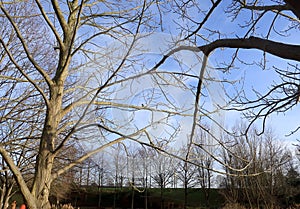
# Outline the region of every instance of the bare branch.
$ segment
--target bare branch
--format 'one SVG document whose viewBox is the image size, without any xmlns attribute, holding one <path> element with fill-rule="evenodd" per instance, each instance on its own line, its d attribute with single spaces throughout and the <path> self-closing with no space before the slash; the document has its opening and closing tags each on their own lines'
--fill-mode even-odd
<svg viewBox="0 0 300 209">
<path fill-rule="evenodd" d="M 300 5 L 299 1 L 295 0 L 284 0 L 291 9 L 293 13 L 297 16 L 298 19 L 300 19 Z"/>
<path fill-rule="evenodd" d="M 28 47 L 25 40 L 22 35 L 21 32 L 16 24 L 13 20 L 12 18 L 3 6 L 1 2 L 0 5 L 0 7 L 3 12 L 6 16 L 10 22 L 14 29 L 23 47 L 28 59 L 43 77 L 49 86 L 52 85 L 52 82 L 50 77 L 44 70 L 34 59 L 32 56 Z"/>
<path fill-rule="evenodd" d="M 278 42 L 273 41 L 260 38 L 251 36 L 251 37 L 244 39 L 220 39 L 206 45 L 200 46 L 198 47 L 199 51 L 201 51 L 206 55 L 208 56 L 212 51 L 218 48 L 225 47 L 231 48 L 254 49 L 258 49 L 284 59 L 288 59 L 296 61 L 300 61 L 300 46 Z"/>
</svg>

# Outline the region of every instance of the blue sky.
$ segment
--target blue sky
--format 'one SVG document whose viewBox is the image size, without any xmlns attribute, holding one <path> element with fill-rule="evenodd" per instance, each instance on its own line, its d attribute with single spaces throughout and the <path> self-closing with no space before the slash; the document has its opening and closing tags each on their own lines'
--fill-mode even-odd
<svg viewBox="0 0 300 209">
<path fill-rule="evenodd" d="M 252 87 L 255 88 L 263 93 L 267 91 L 270 85 L 275 81 L 279 81 L 277 76 L 274 72 L 273 66 L 279 67 L 284 69 L 288 66 L 287 62 L 271 55 L 267 55 L 267 68 L 264 70 L 257 65 L 245 65 L 238 61 L 235 68 L 226 73 L 214 70 L 214 67 L 218 67 L 222 61 L 231 62 L 231 55 L 236 50 L 228 49 L 218 49 L 209 58 L 209 74 L 216 78 L 221 78 L 225 77 L 236 82 L 236 88 L 243 88 L 248 95 L 253 97 Z M 147 126 L 152 120 L 157 122 L 161 120 L 166 124 L 157 123 L 149 129 L 153 136 L 162 137 L 167 137 L 176 125 L 180 124 L 180 130 L 177 137 L 187 139 L 191 131 L 191 126 L 192 122 L 191 117 L 183 117 L 175 116 L 170 119 L 163 119 L 167 115 L 164 113 L 157 113 L 153 114 L 146 110 L 132 111 L 127 111 L 121 108 L 115 108 L 111 110 L 111 116 L 121 124 L 119 131 L 123 131 L 127 133 L 142 127 Z M 174 13 L 163 18 L 166 22 L 164 25 L 165 31 L 156 33 L 151 36 L 145 37 L 139 43 L 133 54 L 145 59 L 140 61 L 146 62 L 133 69 L 142 72 L 152 67 L 169 48 L 169 44 L 172 44 L 173 38 L 181 38 L 176 28 L 176 24 L 181 23 Z M 135 79 L 128 83 L 114 86 L 114 90 L 119 89 L 120 91 L 111 95 L 111 99 L 116 99 L 128 105 L 136 104 L 140 105 L 144 98 L 138 99 L 150 91 L 158 88 L 150 77 L 144 77 L 140 79 Z M 300 137 L 300 132 L 288 137 L 284 136 L 296 128 L 299 124 L 298 116 L 300 111 L 298 105 L 293 109 L 288 111 L 284 114 L 274 114 L 270 116 L 266 125 L 272 127 L 280 139 L 286 144 L 290 144 Z M 211 30 L 219 30 L 228 37 L 234 37 L 238 36 L 242 37 L 245 33 L 246 29 L 241 29 L 237 24 L 246 20 L 250 16 L 244 12 L 234 22 L 224 13 L 225 7 L 229 1 L 222 1 L 224 2 L 213 14 L 206 26 Z M 196 55 L 190 52 L 183 51 L 174 55 L 165 64 L 161 66 L 159 70 L 171 72 L 178 71 L 180 66 L 175 61 L 176 57 L 183 65 L 183 69 L 198 76 L 202 61 L 201 52 Z M 163 84 L 168 87 L 163 90 L 168 93 L 168 97 L 173 101 L 175 106 L 185 105 L 188 114 L 192 114 L 192 107 L 194 103 L 194 98 L 193 91 L 189 91 L 184 92 L 175 86 Z M 111 64 L 118 61 L 118 59 L 112 60 L 106 58 L 107 54 L 112 53 L 120 55 L 126 51 L 119 43 L 115 42 L 108 39 L 106 44 L 108 49 L 113 51 L 99 51 L 99 57 L 95 56 L 98 62 L 95 68 L 99 76 L 98 81 L 101 80 L 102 72 L 106 72 L 106 63 Z M 203 89 L 203 93 L 208 97 L 201 98 L 201 102 L 205 103 L 205 107 L 211 110 L 215 108 L 214 103 L 223 103 L 222 92 L 223 90 L 218 82 L 209 83 L 209 89 Z M 223 111 L 211 115 L 222 124 L 224 121 L 224 126 L 229 127 L 241 120 L 241 115 L 233 111 Z M 239 56 L 241 60 L 250 64 L 261 62 L 263 53 L 257 50 L 240 50 Z M 288 37 L 283 37 L 279 36 L 275 33 L 271 33 L 273 40 L 286 41 L 290 43 L 299 43 L 300 36 L 292 30 Z M 268 14 L 263 20 L 259 27 L 255 31 L 254 35 L 260 35 L 266 33 L 266 28 L 264 24 L 268 23 L 275 14 Z M 282 17 L 278 21 L 277 31 L 287 27 L 286 23 Z M 234 87 L 226 84 L 224 88 L 226 92 L 233 92 Z M 190 79 L 185 83 L 196 86 L 197 79 Z M 135 71 L 125 71 L 121 74 L 125 76 Z M 202 33 L 208 37 L 208 30 Z M 153 104 L 160 103 L 158 98 L 155 103 L 153 99 Z M 199 18 L 200 15 L 195 13 L 195 18 Z M 259 128 L 261 124 L 259 122 L 255 125 Z M 132 37 L 124 37 L 128 41 Z M 168 123 L 175 126 L 173 127 L 166 125 Z M 203 44 L 203 41 L 200 42 L 196 44 Z M 99 62 L 103 65 L 99 67 Z M 160 81 L 163 83 L 163 77 Z M 181 145 L 182 140 L 178 142 Z M 202 6 L 207 7 L 204 3 Z M 167 132 L 164 136 L 163 132 Z"/>
</svg>

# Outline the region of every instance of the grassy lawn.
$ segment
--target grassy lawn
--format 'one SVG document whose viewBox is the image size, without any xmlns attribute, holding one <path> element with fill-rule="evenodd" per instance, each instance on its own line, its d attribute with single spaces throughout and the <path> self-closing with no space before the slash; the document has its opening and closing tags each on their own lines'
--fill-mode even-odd
<svg viewBox="0 0 300 209">
<path fill-rule="evenodd" d="M 202 189 L 188 189 L 188 205 L 192 207 L 193 208 L 197 207 L 198 208 L 204 208 L 206 205 L 205 195 Z M 166 200 L 170 200 L 179 203 L 184 203 L 184 189 L 179 188 L 175 189 L 168 189 L 168 188 L 163 190 L 163 196 Z M 209 207 L 212 208 L 220 208 L 224 201 L 222 197 L 219 193 L 217 189 L 211 189 L 209 192 L 210 195 L 209 200 Z M 150 189 L 149 192 L 152 196 L 160 197 L 160 189 Z"/>
<path fill-rule="evenodd" d="M 116 188 L 101 188 L 101 207 L 114 207 L 119 208 L 125 205 L 128 209 L 131 207 L 132 193 L 132 189 L 130 188 L 114 189 Z M 98 188 L 84 188 L 78 193 L 74 193 L 70 195 L 68 200 L 62 201 L 62 203 L 70 203 L 74 206 L 82 208 L 90 208 L 98 206 L 99 198 L 99 192 Z M 188 205 L 190 209 L 200 209 L 207 208 L 206 205 L 205 196 L 202 190 L 193 188 L 188 190 Z M 175 189 L 171 188 L 167 188 L 163 190 L 163 198 L 165 203 L 170 202 L 177 203 L 175 204 L 184 206 L 184 189 L 179 188 Z M 224 201 L 222 197 L 219 193 L 217 189 L 211 189 L 210 192 L 209 204 L 209 208 L 219 208 L 223 205 Z M 160 188 L 152 188 L 147 190 L 148 202 L 149 208 L 155 201 L 156 207 L 152 205 L 152 208 L 157 208 L 158 205 L 160 205 Z M 135 205 L 144 206 L 146 193 L 144 191 L 143 193 L 135 191 L 134 195 L 135 199 Z M 17 203 L 23 203 L 23 199 L 21 195 L 17 193 L 13 198 L 19 202 Z"/>
</svg>

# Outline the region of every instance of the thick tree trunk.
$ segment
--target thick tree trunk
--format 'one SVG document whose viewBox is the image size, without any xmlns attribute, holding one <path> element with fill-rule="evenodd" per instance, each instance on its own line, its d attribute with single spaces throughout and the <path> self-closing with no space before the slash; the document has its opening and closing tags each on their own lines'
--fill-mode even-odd
<svg viewBox="0 0 300 209">
<path fill-rule="evenodd" d="M 39 152 L 37 156 L 36 165 L 35 172 L 36 170 L 34 182 L 32 187 L 31 192 L 36 202 L 37 208 L 42 209 L 50 209 L 51 206 L 49 201 L 49 197 L 52 180 L 52 170 L 55 156 L 54 151 L 55 147 L 55 143 L 57 136 L 57 129 L 59 122 L 61 119 L 60 111 L 61 113 L 62 95 L 63 88 L 61 87 L 57 86 L 53 88 L 52 96 L 49 105 L 47 109 L 47 115 L 45 119 L 44 129 L 42 134 Z"/>
<path fill-rule="evenodd" d="M 39 154 L 37 161 L 37 167 L 35 180 L 34 185 L 32 189 L 32 193 L 36 200 L 36 202 L 37 208 L 42 209 L 49 209 L 50 207 L 49 197 L 51 185 L 51 174 L 53 162 L 53 158 L 52 154 L 48 151 L 44 150 L 43 152 Z"/>
</svg>

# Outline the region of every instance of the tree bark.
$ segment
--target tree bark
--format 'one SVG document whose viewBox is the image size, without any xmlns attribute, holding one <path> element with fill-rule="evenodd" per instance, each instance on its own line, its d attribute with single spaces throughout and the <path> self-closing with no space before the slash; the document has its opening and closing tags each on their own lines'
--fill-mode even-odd
<svg viewBox="0 0 300 209">
<path fill-rule="evenodd" d="M 61 121 L 62 115 L 61 113 L 62 105 L 63 85 L 59 84 L 54 84 L 51 89 L 51 96 L 47 110 L 46 116 L 44 124 L 44 129 L 41 137 L 41 141 L 37 157 L 36 164 L 36 172 L 31 192 L 36 200 L 37 207 L 43 209 L 48 209 L 51 207 L 49 201 L 49 197 L 52 180 L 52 170 L 55 156 L 54 151 L 55 147 L 54 147 L 57 137 L 57 133 L 59 122 Z M 61 81 L 57 83 L 62 83 Z"/>
<path fill-rule="evenodd" d="M 33 186 L 31 191 L 37 202 L 37 207 L 40 208 L 46 209 L 50 208 L 50 205 L 48 200 L 49 194 L 49 190 L 51 186 L 51 173 L 54 159 L 54 155 L 51 152 L 53 149 L 52 145 L 54 141 L 53 128 L 55 125 L 50 123 L 53 121 L 46 118 L 46 124 L 44 132 L 42 136 L 42 138 L 40 146 L 40 151 L 37 157 L 36 164 L 36 172 Z"/>
<path fill-rule="evenodd" d="M 12 172 L 19 186 L 23 196 L 27 202 L 28 205 L 30 209 L 35 209 L 39 208 L 37 207 L 35 199 L 30 192 L 30 191 L 27 186 L 27 185 L 22 176 L 22 174 L 18 168 L 14 163 L 14 162 L 7 151 L 1 146 L 0 147 L 0 153 L 3 158 Z"/>
<path fill-rule="evenodd" d="M 49 196 L 51 184 L 51 173 L 53 162 L 53 158 L 50 154 L 50 153 L 45 150 L 39 154 L 36 165 L 38 166 L 37 173 L 36 173 L 34 185 L 32 189 L 32 193 L 36 200 L 37 208 L 46 209 L 50 209 Z"/>
</svg>

